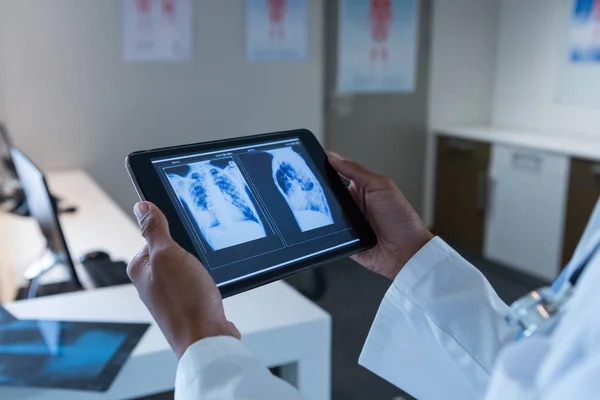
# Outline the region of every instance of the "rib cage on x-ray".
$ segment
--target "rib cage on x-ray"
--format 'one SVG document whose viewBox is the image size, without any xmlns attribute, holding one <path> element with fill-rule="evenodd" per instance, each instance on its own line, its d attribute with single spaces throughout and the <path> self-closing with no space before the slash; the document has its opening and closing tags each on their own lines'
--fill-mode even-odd
<svg viewBox="0 0 600 400">
<path fill-rule="evenodd" d="M 200 230 L 202 235 L 214 251 L 267 237 L 263 223 L 255 207 L 250 198 L 247 185 L 236 164 L 232 159 L 226 167 L 219 167 L 208 161 L 199 162 L 189 165 L 189 172 L 184 176 L 173 174 L 167 174 L 173 188 L 182 201 L 186 203 Z"/>
<path fill-rule="evenodd" d="M 280 149 L 268 151 L 273 156 L 272 167 L 272 174 L 274 182 L 290 208 L 301 231 L 305 232 L 335 223 L 330 208 L 322 186 L 303 158 L 290 147 Z"/>
</svg>

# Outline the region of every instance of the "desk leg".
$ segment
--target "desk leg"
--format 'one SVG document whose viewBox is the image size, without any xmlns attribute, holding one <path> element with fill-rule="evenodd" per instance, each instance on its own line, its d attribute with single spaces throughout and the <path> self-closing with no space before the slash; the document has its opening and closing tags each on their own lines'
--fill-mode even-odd
<svg viewBox="0 0 600 400">
<path fill-rule="evenodd" d="M 248 335 L 243 337 L 244 342 L 267 366 L 272 367 L 275 374 L 295 387 L 306 400 L 331 400 L 331 319 L 325 319 L 320 321 L 287 328 L 257 335 Z"/>
<path fill-rule="evenodd" d="M 305 340 L 302 341 L 302 345 L 308 347 L 303 349 L 299 352 L 300 356 L 297 362 L 280 367 L 280 377 L 297 388 L 300 393 L 308 400 L 331 400 L 331 325 L 329 320 L 327 323 L 316 325 L 309 332 L 305 332 Z"/>
</svg>

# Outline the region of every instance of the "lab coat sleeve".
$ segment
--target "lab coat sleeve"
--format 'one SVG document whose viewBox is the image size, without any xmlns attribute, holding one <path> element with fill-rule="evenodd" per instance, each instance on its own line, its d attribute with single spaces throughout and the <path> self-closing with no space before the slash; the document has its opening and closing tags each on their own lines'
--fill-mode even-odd
<svg viewBox="0 0 600 400">
<path fill-rule="evenodd" d="M 509 307 L 499 298 L 483 275 L 442 240 L 436 237 L 416 254 L 402 270 L 387 292 L 378 312 L 358 362 L 364 367 L 421 400 L 434 399 L 482 399 L 485 395 L 497 354 L 506 343 L 513 340 L 518 332 L 504 320 Z"/>
<path fill-rule="evenodd" d="M 255 400 L 278 400 L 282 399 L 297 400 L 303 399 L 291 385 L 276 377 L 262 364 L 260 360 L 249 351 L 242 342 L 231 337 L 215 337 L 198 341 L 187 349 L 179 363 L 176 380 L 175 400 L 193 400 L 197 399 L 210 400 L 234 399 Z"/>
</svg>

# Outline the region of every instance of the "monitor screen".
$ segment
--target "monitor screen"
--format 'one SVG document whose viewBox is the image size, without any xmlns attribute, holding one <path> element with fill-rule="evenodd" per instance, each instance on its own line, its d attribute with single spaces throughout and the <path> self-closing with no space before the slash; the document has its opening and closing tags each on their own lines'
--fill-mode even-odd
<svg viewBox="0 0 600 400">
<path fill-rule="evenodd" d="M 6 127 L 1 121 L 0 123 L 0 186 L 8 179 L 16 179 L 16 173 L 14 165 L 12 161 L 10 151 L 12 147 L 12 143 Z"/>
<path fill-rule="evenodd" d="M 202 260 L 219 286 L 228 284 L 348 246 L 359 242 L 359 237 L 345 217 L 341 206 L 331 189 L 323 178 L 300 139 L 269 141 L 251 145 L 152 160 L 153 164 Z"/>
<path fill-rule="evenodd" d="M 31 215 L 37 222 L 47 242 L 49 251 L 51 251 L 58 261 L 65 264 L 68 268 L 74 283 L 79 284 L 63 233 L 58 217 L 56 205 L 50 193 L 43 173 L 17 148 L 12 148 L 11 153 L 26 199 L 29 211 Z"/>
</svg>

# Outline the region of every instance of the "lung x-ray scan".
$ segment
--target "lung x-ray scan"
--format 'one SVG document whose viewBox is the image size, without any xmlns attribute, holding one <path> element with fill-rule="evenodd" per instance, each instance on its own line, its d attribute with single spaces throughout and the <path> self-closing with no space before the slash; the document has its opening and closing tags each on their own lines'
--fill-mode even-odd
<svg viewBox="0 0 600 400">
<path fill-rule="evenodd" d="M 230 157 L 216 160 L 196 162 L 192 164 L 167 169 L 169 181 L 182 202 L 186 204 L 202 235 L 212 250 L 218 250 L 267 237 L 264 225 L 250 197 L 250 191 L 246 182 L 234 160 Z"/>
<path fill-rule="evenodd" d="M 301 231 L 304 232 L 333 224 L 334 220 L 322 186 L 303 158 L 290 147 L 268 151 L 273 156 L 272 169 L 273 180 L 279 191 L 286 201 L 292 212 Z"/>
</svg>

